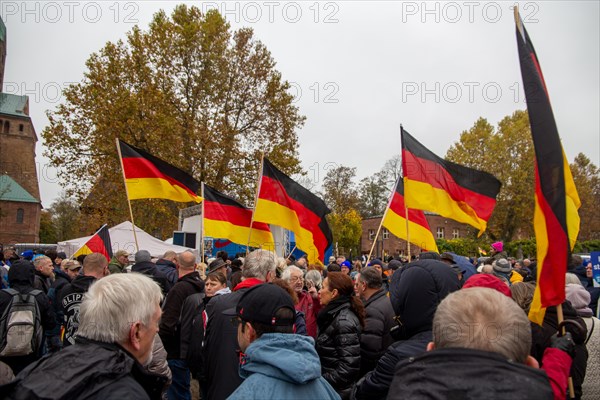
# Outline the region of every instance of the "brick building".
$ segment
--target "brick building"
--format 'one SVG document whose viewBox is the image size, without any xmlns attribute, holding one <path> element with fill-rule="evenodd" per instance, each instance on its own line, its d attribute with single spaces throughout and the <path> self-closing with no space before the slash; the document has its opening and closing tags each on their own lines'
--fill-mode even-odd
<svg viewBox="0 0 600 400">
<path fill-rule="evenodd" d="M 476 233 L 475 229 L 469 226 L 436 214 L 425 212 L 426 218 L 435 238 L 448 239 L 475 237 Z M 408 255 L 407 242 L 391 234 L 386 228 L 382 227 L 376 244 L 374 248 L 373 255 L 380 257 L 384 254 L 386 255 Z M 379 227 L 382 216 L 378 216 L 362 220 L 361 253 L 368 254 L 373 244 L 373 241 Z M 411 243 L 411 255 L 419 254 L 422 250 L 417 246 Z"/>
<path fill-rule="evenodd" d="M 0 92 L 0 244 L 5 245 L 20 242 L 34 243 L 39 241 L 39 233 L 41 205 L 35 158 L 35 147 L 38 139 L 31 119 L 29 115 L 29 98 Z M 7 49 L 7 31 L 3 22 L 0 18 L 0 91 L 4 80 L 4 74 Z"/>
</svg>

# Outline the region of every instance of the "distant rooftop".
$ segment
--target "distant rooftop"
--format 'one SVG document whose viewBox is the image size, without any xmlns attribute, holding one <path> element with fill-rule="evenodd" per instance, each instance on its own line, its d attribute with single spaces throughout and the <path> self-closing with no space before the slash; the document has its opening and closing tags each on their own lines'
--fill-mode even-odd
<svg viewBox="0 0 600 400">
<path fill-rule="evenodd" d="M 34 197 L 8 175 L 0 175 L 0 201 L 12 201 L 19 202 L 40 203 Z"/>
<path fill-rule="evenodd" d="M 25 111 L 27 103 L 28 97 L 26 96 L 22 96 L 5 93 L 0 93 L 0 114 L 5 114 L 13 116 L 24 117 L 28 117 Z"/>
</svg>

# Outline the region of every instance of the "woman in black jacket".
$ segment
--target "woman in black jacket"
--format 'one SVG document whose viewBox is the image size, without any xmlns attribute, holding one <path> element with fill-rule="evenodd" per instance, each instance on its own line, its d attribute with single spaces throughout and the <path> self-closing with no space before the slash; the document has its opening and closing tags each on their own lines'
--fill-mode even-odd
<svg viewBox="0 0 600 400">
<path fill-rule="evenodd" d="M 319 292 L 319 296 L 322 308 L 317 317 L 318 335 L 316 342 L 316 349 L 320 358 L 323 376 L 340 395 L 342 399 L 349 399 L 352 385 L 359 377 L 360 369 L 360 337 L 361 329 L 364 325 L 365 312 L 362 303 L 354 294 L 353 282 L 349 276 L 339 272 L 331 272 L 323 282 L 323 286 Z"/>
</svg>

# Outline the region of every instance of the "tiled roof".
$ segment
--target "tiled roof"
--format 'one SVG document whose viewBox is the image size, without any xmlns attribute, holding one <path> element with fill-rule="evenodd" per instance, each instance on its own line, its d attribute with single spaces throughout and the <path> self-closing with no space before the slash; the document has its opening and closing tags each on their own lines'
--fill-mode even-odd
<svg viewBox="0 0 600 400">
<path fill-rule="evenodd" d="M 0 175 L 0 201 L 8 201 L 23 202 L 38 203 L 40 202 L 36 199 L 20 185 L 9 176 L 7 175 Z"/>
<path fill-rule="evenodd" d="M 0 93 L 0 113 L 14 116 L 25 117 L 29 116 L 25 112 L 26 107 L 28 98 L 27 96 L 21 96 L 5 93 Z"/>
</svg>

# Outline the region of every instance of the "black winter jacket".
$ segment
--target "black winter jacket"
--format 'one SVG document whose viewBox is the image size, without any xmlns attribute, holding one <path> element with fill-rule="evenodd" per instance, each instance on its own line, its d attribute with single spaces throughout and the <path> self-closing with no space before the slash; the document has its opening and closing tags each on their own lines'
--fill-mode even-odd
<svg viewBox="0 0 600 400">
<path fill-rule="evenodd" d="M 553 393 L 547 376 L 544 371 L 521 364 L 508 361 L 499 354 L 469 349 L 448 348 L 431 351 L 415 358 L 411 358 L 398 364 L 395 375 L 390 387 L 388 399 L 479 399 L 502 400 L 506 399 L 521 400 L 542 400 L 553 399 Z"/>
<path fill-rule="evenodd" d="M 76 344 L 50 356 L 42 359 L 22 371 L 12 383 L 0 388 L 1 397 L 14 400 L 37 399 L 42 398 L 59 400 L 82 399 L 160 399 L 162 389 L 166 381 L 165 377 L 148 373 L 128 352 L 118 345 L 104 343 L 78 338 Z"/>
<path fill-rule="evenodd" d="M 87 292 L 92 283 L 96 282 L 96 278 L 92 276 L 79 275 L 74 278 L 70 284 L 65 285 L 58 295 L 60 312 L 63 316 L 64 331 L 63 346 L 68 346 L 75 343 L 75 336 L 78 330 L 79 322 L 79 315 L 80 305 L 83 299 L 84 294 Z"/>
<path fill-rule="evenodd" d="M 158 283 L 164 296 L 166 297 L 171 287 L 166 275 L 162 272 L 157 269 L 156 264 L 150 261 L 139 262 L 133 265 L 131 271 L 134 272 L 141 273 L 152 278 L 156 282 Z"/>
<path fill-rule="evenodd" d="M 169 292 L 167 297 L 163 304 L 163 312 L 159 328 L 159 333 L 167 354 L 167 359 L 182 359 L 180 352 L 180 317 L 183 305 L 187 297 L 193 294 L 204 292 L 204 282 L 201 280 L 198 272 L 194 271 L 181 277 Z"/>
<path fill-rule="evenodd" d="M 244 281 L 239 285 L 244 285 L 244 288 L 238 289 L 231 293 L 212 297 L 205 306 L 208 320 L 205 333 L 204 354 L 204 360 L 206 364 L 205 375 L 201 379 L 206 386 L 208 391 L 207 398 L 213 400 L 223 400 L 233 393 L 242 382 L 239 372 L 240 353 L 237 338 L 237 328 L 231 322 L 231 317 L 223 314 L 223 312 L 236 307 L 243 293 L 247 291 L 252 281 L 256 284 L 263 283 L 253 278 Z"/>
<path fill-rule="evenodd" d="M 323 376 L 340 395 L 342 399 L 349 398 L 353 383 L 359 378 L 361 358 L 360 343 L 361 328 L 359 320 L 351 308 L 350 299 L 340 304 L 329 304 L 319 312 L 318 321 L 318 334 L 316 342 L 316 349 L 319 355 Z M 329 323 L 322 324 L 325 318 Z"/>
<path fill-rule="evenodd" d="M 394 311 L 391 303 L 385 292 L 381 289 L 375 293 L 364 303 L 366 314 L 365 327 L 361 334 L 360 340 L 361 352 L 361 376 L 374 369 L 378 361 L 393 341 L 389 331 L 395 325 L 394 316 Z"/>
<path fill-rule="evenodd" d="M 418 355 L 425 353 L 427 344 L 433 340 L 432 331 L 425 331 L 417 334 L 407 340 L 398 341 L 392 344 L 378 362 L 375 369 L 369 373 L 357 383 L 352 396 L 353 399 L 366 400 L 385 399 L 390 389 L 390 384 L 394 375 L 396 366 L 399 362 Z"/>
</svg>

